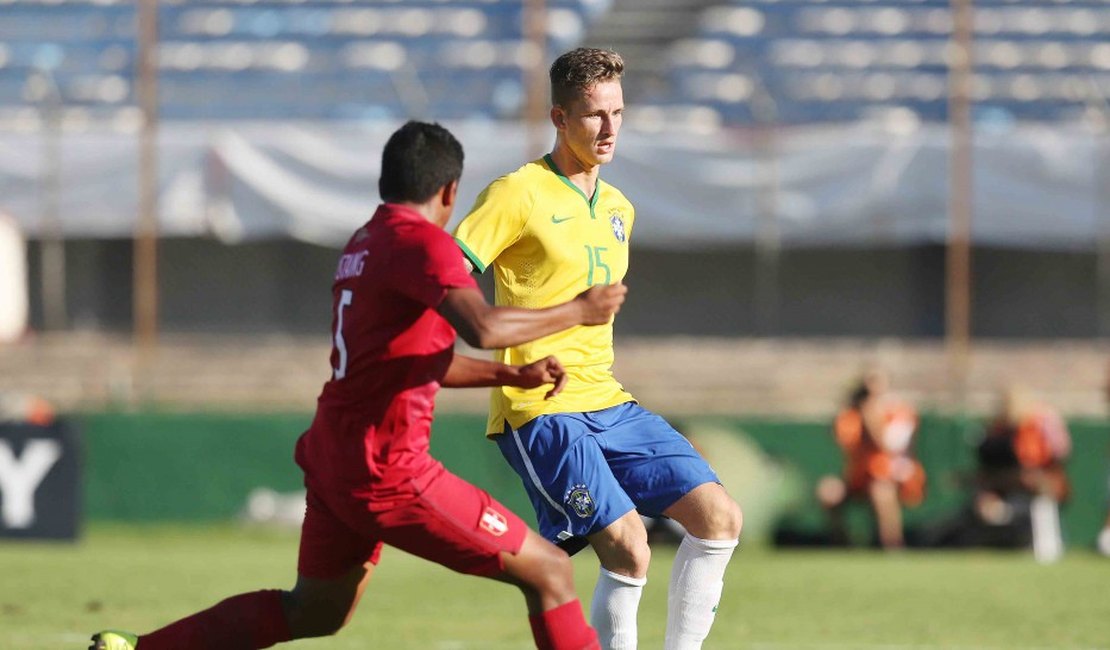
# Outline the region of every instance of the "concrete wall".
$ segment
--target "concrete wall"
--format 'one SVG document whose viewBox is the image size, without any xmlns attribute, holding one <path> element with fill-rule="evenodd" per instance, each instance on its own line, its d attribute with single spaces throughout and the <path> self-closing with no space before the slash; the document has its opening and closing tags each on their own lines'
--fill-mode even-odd
<svg viewBox="0 0 1110 650">
<path fill-rule="evenodd" d="M 851 384 L 866 366 L 876 364 L 889 370 L 895 388 L 927 411 L 985 413 L 993 408 L 998 391 L 1014 381 L 1023 384 L 1070 416 L 1102 417 L 1106 412 L 1106 385 L 1110 361 L 1110 344 L 1101 341 L 978 341 L 971 350 L 965 380 L 953 375 L 951 358 L 941 342 L 859 338 L 772 339 L 693 337 L 635 337 L 618 335 L 615 375 L 645 406 L 668 413 L 828 417 L 840 406 Z M 258 335 L 163 335 L 158 347 L 145 354 L 134 348 L 129 337 L 88 333 L 36 336 L 16 345 L 0 346 L 0 392 L 28 392 L 49 399 L 61 410 L 146 407 L 153 406 L 231 411 L 310 411 L 329 370 L 330 343 L 326 332 L 316 336 Z M 484 413 L 488 403 L 485 389 L 443 390 L 438 398 L 441 412 Z"/>
<path fill-rule="evenodd" d="M 634 247 L 628 283 L 632 291 L 617 326 L 620 334 L 640 336 L 809 336 L 937 338 L 944 334 L 945 251 L 937 245 L 902 248 L 877 246 L 858 248 L 789 249 L 782 251 L 775 274 L 762 276 L 751 248 L 667 250 Z M 329 289 L 337 256 L 336 250 L 283 239 L 228 246 L 206 239 L 166 239 L 160 243 L 161 321 L 166 332 L 316 334 L 329 328 Z M 1098 291 L 1095 253 L 980 248 L 973 255 L 973 333 L 983 338 L 1089 338 L 1110 335 L 1110 316 L 1099 322 L 1099 299 L 1104 314 L 1110 314 L 1110 286 Z M 68 311 L 72 325 L 104 331 L 127 331 L 131 322 L 131 243 L 127 240 L 74 240 L 67 243 Z M 30 252 L 31 326 L 42 326 L 40 247 L 32 241 Z M 758 300 L 762 277 L 771 277 L 767 300 Z"/>
</svg>

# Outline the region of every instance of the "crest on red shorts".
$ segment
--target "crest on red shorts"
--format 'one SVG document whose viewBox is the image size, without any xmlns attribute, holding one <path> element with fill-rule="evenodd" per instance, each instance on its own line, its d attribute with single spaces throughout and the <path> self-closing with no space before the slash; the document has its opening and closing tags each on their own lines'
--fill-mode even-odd
<svg viewBox="0 0 1110 650">
<path fill-rule="evenodd" d="M 480 526 L 492 535 L 499 537 L 508 531 L 508 524 L 505 516 L 488 506 L 483 513 L 480 520 Z"/>
</svg>

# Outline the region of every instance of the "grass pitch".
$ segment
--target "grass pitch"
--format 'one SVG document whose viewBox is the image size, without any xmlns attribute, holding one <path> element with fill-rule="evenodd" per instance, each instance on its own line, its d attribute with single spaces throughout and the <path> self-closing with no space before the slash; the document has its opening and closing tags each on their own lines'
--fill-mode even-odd
<svg viewBox="0 0 1110 650">
<path fill-rule="evenodd" d="M 715 627 L 706 649 L 836 650 L 1110 648 L 1110 561 L 1085 551 L 1071 551 L 1060 564 L 1039 567 L 1028 554 L 906 552 L 889 556 L 871 551 L 778 552 L 761 548 L 742 548 L 731 565 Z M 88 634 L 105 626 L 144 632 L 240 591 L 292 585 L 297 545 L 295 532 L 229 527 L 150 527 L 97 525 L 78 544 L 0 543 L 0 647 L 24 650 L 86 648 Z M 292 647 L 342 649 L 516 650 L 532 647 L 522 599 L 512 587 L 459 575 L 387 548 L 353 623 L 334 638 L 296 642 Z M 641 649 L 662 648 L 666 587 L 674 549 L 658 546 L 640 608 Z M 587 608 L 597 564 L 588 550 L 576 557 L 576 579 Z"/>
</svg>

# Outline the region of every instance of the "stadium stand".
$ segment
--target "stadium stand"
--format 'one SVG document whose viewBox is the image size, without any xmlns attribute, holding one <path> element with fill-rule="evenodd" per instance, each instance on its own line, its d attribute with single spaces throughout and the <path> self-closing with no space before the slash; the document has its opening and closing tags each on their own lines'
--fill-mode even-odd
<svg viewBox="0 0 1110 650">
<path fill-rule="evenodd" d="M 498 118 L 518 116 L 524 102 L 523 71 L 538 55 L 529 48 L 522 27 L 523 3 L 506 0 L 385 0 L 284 2 L 280 0 L 163 2 L 159 11 L 161 116 L 168 119 L 321 119 L 410 116 L 445 119 L 475 117 Z M 0 26 L 0 114 L 8 116 L 52 105 L 98 117 L 126 109 L 135 104 L 136 3 L 111 0 L 7 0 Z M 557 50 L 579 41 L 587 23 L 604 8 L 604 0 L 549 0 L 550 20 L 548 41 Z"/>
<path fill-rule="evenodd" d="M 442 119 L 519 117 L 525 103 L 524 71 L 536 57 L 522 31 L 523 2 L 507 0 L 364 0 L 180 0 L 162 3 L 160 11 L 161 112 L 166 119 L 352 119 L 409 116 Z M 732 0 L 548 0 L 550 51 L 584 43 L 614 48 L 629 55 L 628 93 L 640 105 L 688 110 L 689 115 L 734 124 L 761 122 L 805 123 L 859 120 L 893 111 L 924 120 L 945 120 L 947 113 L 947 65 L 952 18 L 947 0 Z M 978 120 L 1072 120 L 1110 95 L 1110 7 L 1096 0 L 981 0 L 975 8 L 974 93 Z M 117 0 L 6 0 L 0 28 L 0 117 L 24 114 L 50 106 L 64 107 L 67 115 L 126 116 L 135 103 L 136 3 Z"/>
<path fill-rule="evenodd" d="M 762 119 L 752 111 L 761 98 L 771 107 L 766 118 L 791 123 L 857 120 L 892 110 L 929 121 L 947 118 L 947 68 L 952 17 L 947 0 L 878 0 L 865 2 L 801 0 L 737 0 L 702 10 L 697 34 L 674 43 L 670 49 L 671 96 L 719 111 L 724 122 L 747 123 Z M 1092 105 L 1103 105 L 1110 90 L 1110 46 L 1106 42 L 1110 13 L 1104 3 L 1087 0 L 977 1 L 974 16 L 974 99 L 977 120 L 1072 120 Z"/>
</svg>

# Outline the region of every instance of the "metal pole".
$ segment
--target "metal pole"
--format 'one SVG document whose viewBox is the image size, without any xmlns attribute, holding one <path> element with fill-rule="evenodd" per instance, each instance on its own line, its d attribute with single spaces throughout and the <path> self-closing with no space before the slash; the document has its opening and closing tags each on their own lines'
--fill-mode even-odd
<svg viewBox="0 0 1110 650">
<path fill-rule="evenodd" d="M 137 96 L 143 119 L 139 145 L 138 196 L 138 212 L 134 237 L 133 284 L 133 326 L 135 341 L 141 356 L 149 354 L 156 343 L 158 330 L 158 274 L 157 270 L 158 206 L 157 130 L 158 126 L 157 49 L 158 35 L 158 0 L 138 0 L 138 59 Z"/>
<path fill-rule="evenodd" d="M 946 342 L 955 405 L 962 408 L 966 403 L 971 337 L 971 226 L 973 215 L 972 179 L 973 167 L 972 153 L 973 131 L 971 116 L 973 24 L 973 0 L 951 0 L 953 28 L 949 66 L 949 117 L 951 131 L 949 225 L 946 259 Z"/>
<path fill-rule="evenodd" d="M 757 229 L 755 235 L 755 247 L 756 267 L 754 293 L 755 328 L 758 335 L 772 336 L 778 333 L 780 297 L 779 292 L 779 282 L 781 258 L 781 234 L 777 215 L 779 184 L 779 166 L 777 146 L 777 105 L 761 79 L 753 73 L 758 85 L 751 105 L 756 125 L 756 146 L 758 183 L 756 189 Z"/>
<path fill-rule="evenodd" d="M 51 71 L 45 70 L 39 72 L 43 85 L 43 107 L 41 111 L 44 136 L 43 140 L 42 195 L 43 206 L 42 217 L 43 226 L 41 250 L 41 281 L 44 329 L 48 331 L 60 331 L 65 329 L 68 321 L 66 299 L 66 257 L 64 237 L 60 216 L 61 170 L 61 96 Z"/>
<path fill-rule="evenodd" d="M 524 117 L 528 141 L 528 159 L 535 158 L 547 152 L 550 129 L 548 128 L 549 94 L 547 70 L 547 42 L 546 35 L 547 17 L 545 0 L 525 0 L 522 25 L 524 36 L 534 57 L 528 69 L 524 71 L 526 94 Z"/>
<path fill-rule="evenodd" d="M 1110 220 L 1108 210 L 1110 206 L 1110 188 L 1108 184 L 1107 172 L 1110 168 L 1110 152 L 1108 148 L 1106 128 L 1104 121 L 1096 133 L 1094 149 L 1095 166 L 1092 173 L 1096 190 L 1095 200 L 1097 239 L 1095 291 L 1097 336 L 1110 339 Z"/>
<path fill-rule="evenodd" d="M 1110 167 L 1110 150 L 1108 140 L 1108 125 L 1110 121 L 1110 105 L 1097 80 L 1092 75 L 1081 88 L 1087 105 L 1087 112 L 1093 136 L 1093 167 L 1092 171 L 1093 199 L 1093 221 L 1095 225 L 1096 251 L 1095 303 L 1096 321 L 1096 336 L 1110 339 L 1110 222 L 1108 210 L 1110 206 L 1110 188 L 1107 184 L 1107 172 Z"/>
</svg>

